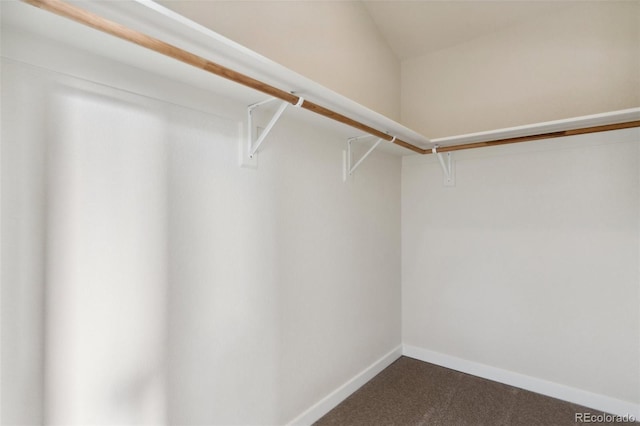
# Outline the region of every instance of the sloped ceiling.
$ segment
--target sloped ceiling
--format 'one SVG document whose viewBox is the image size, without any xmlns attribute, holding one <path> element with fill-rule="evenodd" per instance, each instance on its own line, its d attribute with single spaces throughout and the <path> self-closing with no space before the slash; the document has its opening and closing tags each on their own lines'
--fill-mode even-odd
<svg viewBox="0 0 640 426">
<path fill-rule="evenodd" d="M 431 52 L 465 42 L 519 23 L 542 14 L 551 13 L 560 9 L 574 6 L 581 2 L 569 1 L 515 1 L 511 0 L 491 1 L 443 1 L 363 0 L 364 4 L 381 33 L 400 60 L 421 56 Z"/>
</svg>

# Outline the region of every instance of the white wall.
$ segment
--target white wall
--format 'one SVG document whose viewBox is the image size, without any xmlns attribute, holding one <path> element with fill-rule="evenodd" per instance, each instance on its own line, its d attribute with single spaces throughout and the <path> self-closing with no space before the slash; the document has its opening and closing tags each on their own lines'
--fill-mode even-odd
<svg viewBox="0 0 640 426">
<path fill-rule="evenodd" d="M 637 129 L 603 133 L 456 153 L 456 187 L 443 187 L 441 166 L 431 157 L 404 157 L 402 177 L 402 262 L 403 344 L 443 358 L 487 367 L 484 371 L 503 371 L 526 376 L 571 388 L 566 396 L 597 394 L 583 402 L 614 402 L 608 406 L 632 407 L 640 402 L 640 278 L 638 269 L 640 236 L 640 133 Z"/>
<path fill-rule="evenodd" d="M 362 165 L 352 183 L 341 182 L 343 135 L 288 116 L 280 121 L 264 145 L 258 170 L 239 169 L 237 161 L 243 106 L 198 90 L 139 72 L 78 51 L 71 52 L 41 40 L 36 44 L 76 68 L 83 78 L 108 83 L 99 85 L 3 59 L 2 138 L 2 421 L 9 424 L 38 424 L 43 418 L 61 424 L 116 423 L 223 424 L 283 424 L 296 417 L 400 344 L 400 159 L 377 151 Z M 111 86 L 133 88 L 166 102 L 122 91 Z"/>
<path fill-rule="evenodd" d="M 371 109 L 396 120 L 400 120 L 400 63 L 382 36 L 365 8 L 359 1 L 213 1 L 163 0 L 164 5 L 193 20 L 209 27 L 215 31 Z"/>
<path fill-rule="evenodd" d="M 2 71 L 1 174 L 1 203 L 0 214 L 1 250 L 1 307 L 0 311 L 1 351 L 0 375 L 1 419 L 3 424 L 42 424 L 44 383 L 44 335 L 46 264 L 44 248 L 46 228 L 46 218 L 43 212 L 47 200 L 44 182 L 46 173 L 45 162 L 46 153 L 43 138 L 45 122 L 41 121 L 21 126 L 8 126 L 15 123 L 28 112 L 42 117 L 46 105 L 36 100 L 42 84 L 7 84 L 7 70 L 3 67 Z M 21 99 L 30 100 L 24 103 L 21 108 L 8 108 L 5 99 Z M 8 140 L 17 140 L 21 143 L 8 144 Z"/>
<path fill-rule="evenodd" d="M 403 124 L 432 138 L 443 137 L 636 107 L 640 104 L 640 2 L 584 2 L 562 9 L 552 15 L 538 17 L 519 25 L 420 57 L 403 61 L 401 65 L 401 112 Z"/>
</svg>

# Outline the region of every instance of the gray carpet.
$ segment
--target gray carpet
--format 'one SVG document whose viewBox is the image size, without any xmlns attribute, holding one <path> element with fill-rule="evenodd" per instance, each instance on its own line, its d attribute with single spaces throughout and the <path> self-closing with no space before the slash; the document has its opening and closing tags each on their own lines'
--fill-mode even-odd
<svg viewBox="0 0 640 426">
<path fill-rule="evenodd" d="M 490 426 L 505 425 L 548 426 L 577 425 L 575 413 L 604 414 L 597 411 L 506 385 L 490 381 L 406 357 L 401 357 L 382 372 L 318 421 L 315 425 L 433 425 L 440 426 L 457 425 Z M 591 423 L 589 425 L 616 424 L 631 424 L 627 423 Z"/>
</svg>

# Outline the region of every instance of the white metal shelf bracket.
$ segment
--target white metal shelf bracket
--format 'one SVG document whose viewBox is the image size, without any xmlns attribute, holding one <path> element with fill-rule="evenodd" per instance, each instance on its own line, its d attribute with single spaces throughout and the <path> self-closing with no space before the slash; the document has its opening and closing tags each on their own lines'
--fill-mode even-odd
<svg viewBox="0 0 640 426">
<path fill-rule="evenodd" d="M 440 146 L 436 145 L 432 149 L 432 153 L 436 155 L 443 171 L 444 179 L 444 186 L 455 186 L 455 164 L 452 158 L 452 152 L 446 152 L 446 161 L 443 157 L 443 153 L 438 152 L 437 150 Z"/>
<path fill-rule="evenodd" d="M 264 101 L 253 104 L 247 107 L 248 128 L 247 133 L 247 142 L 248 156 L 252 159 L 260 146 L 264 141 L 289 104 L 287 101 L 281 101 L 280 105 L 267 125 L 258 137 L 256 139 L 256 130 L 253 123 L 253 111 L 261 106 L 279 100 L 276 98 L 271 98 Z"/>
<path fill-rule="evenodd" d="M 247 141 L 248 155 L 250 159 L 253 159 L 259 148 L 282 115 L 286 109 L 290 104 L 289 102 L 280 100 L 277 98 L 269 98 L 269 99 L 247 106 L 247 116 L 248 120 Z M 264 129 L 256 139 L 256 129 L 253 123 L 253 111 L 259 107 L 275 101 L 280 101 L 280 105 Z M 304 102 L 304 98 L 300 97 L 294 107 L 300 107 Z"/>
<path fill-rule="evenodd" d="M 343 156 L 343 181 L 346 181 L 348 176 L 351 176 L 355 171 L 362 163 L 375 149 L 384 139 L 380 138 L 376 141 L 373 145 L 353 166 L 352 163 L 352 143 L 363 139 L 372 137 L 374 136 L 368 135 L 357 137 L 347 139 L 347 150 Z M 396 140 L 395 136 L 391 141 L 392 142 Z"/>
</svg>

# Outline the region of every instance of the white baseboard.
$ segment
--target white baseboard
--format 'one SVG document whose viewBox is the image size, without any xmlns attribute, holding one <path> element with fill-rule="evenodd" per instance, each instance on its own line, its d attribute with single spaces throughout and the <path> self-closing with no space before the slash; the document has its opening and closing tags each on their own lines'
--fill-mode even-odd
<svg viewBox="0 0 640 426">
<path fill-rule="evenodd" d="M 287 424 L 289 425 L 310 425 L 318 420 L 379 373 L 399 358 L 402 354 L 402 346 L 398 346 L 366 368 L 350 380 L 335 390 L 294 419 Z"/>
<path fill-rule="evenodd" d="M 634 416 L 636 420 L 640 419 L 640 404 L 629 402 L 563 385 L 490 366 L 421 348 L 403 344 L 402 355 L 458 371 L 516 387 L 573 403 L 611 414 L 623 416 Z"/>
</svg>

